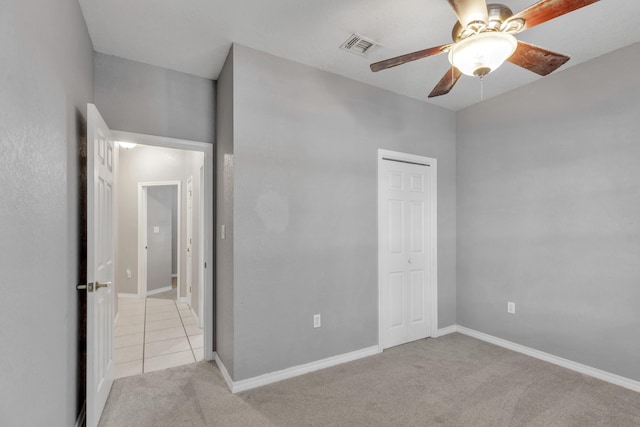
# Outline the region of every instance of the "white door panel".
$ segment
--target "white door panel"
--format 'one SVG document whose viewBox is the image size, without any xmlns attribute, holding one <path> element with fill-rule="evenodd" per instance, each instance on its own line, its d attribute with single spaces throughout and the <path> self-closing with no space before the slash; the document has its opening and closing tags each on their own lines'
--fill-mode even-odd
<svg viewBox="0 0 640 427">
<path fill-rule="evenodd" d="M 388 251 L 389 255 L 397 255 L 404 256 L 404 232 L 403 228 L 404 216 L 404 204 L 402 200 L 396 200 L 390 199 L 388 202 L 389 209 L 388 232 L 389 240 Z"/>
<path fill-rule="evenodd" d="M 112 385 L 114 376 L 113 353 L 114 289 L 113 282 L 114 273 L 113 222 L 114 168 L 114 141 L 106 124 L 93 104 L 88 104 L 87 126 L 87 279 L 89 283 L 87 291 L 87 402 L 86 423 L 87 427 L 97 426 Z"/>
<path fill-rule="evenodd" d="M 410 271 L 410 286 L 411 290 L 410 305 L 411 308 L 410 315 L 411 324 L 413 325 L 417 323 L 424 322 L 425 318 L 425 304 L 424 304 L 426 296 L 424 291 L 425 284 L 424 277 L 424 273 L 422 270 Z"/>
<path fill-rule="evenodd" d="M 412 254 L 424 254 L 424 203 L 420 201 L 411 201 L 409 204 L 409 237 L 411 245 L 410 250 Z"/>
<path fill-rule="evenodd" d="M 407 336 L 406 317 L 404 307 L 406 303 L 405 276 L 403 271 L 388 274 L 388 312 L 389 316 L 388 327 L 388 338 L 389 346 L 397 345 L 406 342 Z"/>
</svg>

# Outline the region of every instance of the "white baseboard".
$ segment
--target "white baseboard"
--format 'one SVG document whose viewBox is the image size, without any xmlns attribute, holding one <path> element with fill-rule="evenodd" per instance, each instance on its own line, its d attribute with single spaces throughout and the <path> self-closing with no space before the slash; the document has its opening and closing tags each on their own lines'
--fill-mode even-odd
<svg viewBox="0 0 640 427">
<path fill-rule="evenodd" d="M 595 368 L 531 348 L 496 337 L 477 331 L 458 325 L 457 326 L 457 332 L 514 351 L 575 371 L 640 393 L 640 382 Z"/>
<path fill-rule="evenodd" d="M 194 317 L 196 321 L 196 323 L 200 328 L 200 321 L 199 317 L 192 306 L 189 306 L 192 314 Z"/>
<path fill-rule="evenodd" d="M 178 275 L 176 274 L 172 274 L 171 277 L 173 278 L 177 278 Z"/>
<path fill-rule="evenodd" d="M 86 411 L 86 399 L 82 407 L 80 412 L 74 425 L 74 427 L 81 427 L 85 425 Z"/>
<path fill-rule="evenodd" d="M 233 394 L 233 381 L 226 368 L 226 367 L 219 357 L 216 351 L 213 355 L 213 359 L 216 363 L 228 387 L 232 392 Z"/>
<path fill-rule="evenodd" d="M 118 298 L 138 299 L 140 299 L 138 294 L 136 293 L 118 293 Z"/>
<path fill-rule="evenodd" d="M 187 303 L 187 298 L 185 297 L 179 297 L 178 301 L 182 303 Z"/>
<path fill-rule="evenodd" d="M 233 381 L 217 354 L 214 354 L 214 359 L 218 365 L 223 376 L 232 393 L 236 393 L 273 383 L 322 369 L 374 355 L 380 353 L 379 348 L 377 345 L 352 352 L 323 359 L 316 361 L 257 376 L 252 378 L 238 381 Z"/>
<path fill-rule="evenodd" d="M 150 296 L 161 293 L 166 292 L 172 290 L 172 286 L 166 286 L 164 287 L 150 291 L 147 291 L 147 297 Z"/>
<path fill-rule="evenodd" d="M 444 336 L 449 334 L 457 332 L 457 325 L 453 325 L 440 329 L 438 329 L 437 336 L 438 337 Z"/>
</svg>

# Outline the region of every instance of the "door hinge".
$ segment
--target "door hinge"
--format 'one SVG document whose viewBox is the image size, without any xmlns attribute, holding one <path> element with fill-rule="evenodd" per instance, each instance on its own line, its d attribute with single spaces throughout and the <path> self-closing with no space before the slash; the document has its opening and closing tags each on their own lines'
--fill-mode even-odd
<svg viewBox="0 0 640 427">
<path fill-rule="evenodd" d="M 204 267 L 206 270 L 207 266 L 207 262 L 204 262 Z"/>
</svg>

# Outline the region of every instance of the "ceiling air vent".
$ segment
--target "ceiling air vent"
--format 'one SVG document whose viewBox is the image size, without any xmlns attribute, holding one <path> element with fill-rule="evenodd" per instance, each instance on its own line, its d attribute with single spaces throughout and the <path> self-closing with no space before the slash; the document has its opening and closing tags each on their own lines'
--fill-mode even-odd
<svg viewBox="0 0 640 427">
<path fill-rule="evenodd" d="M 370 49 L 371 49 L 378 44 L 371 39 L 358 34 L 354 33 L 340 46 L 340 48 L 356 54 L 362 56 L 366 56 L 366 55 Z"/>
</svg>

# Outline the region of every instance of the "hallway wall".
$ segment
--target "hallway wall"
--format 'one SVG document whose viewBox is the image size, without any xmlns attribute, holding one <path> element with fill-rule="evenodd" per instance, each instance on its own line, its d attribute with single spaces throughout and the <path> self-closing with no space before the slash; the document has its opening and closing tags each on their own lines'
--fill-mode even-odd
<svg viewBox="0 0 640 427">
<path fill-rule="evenodd" d="M 117 182 L 118 215 L 117 226 L 116 279 L 118 293 L 137 294 L 138 269 L 138 182 L 181 181 L 181 193 L 179 210 L 181 218 L 180 231 L 180 249 L 183 255 L 186 247 L 186 182 L 189 176 L 194 176 L 194 214 L 197 219 L 199 200 L 199 168 L 203 158 L 203 153 L 141 145 L 137 145 L 134 149 L 120 149 Z M 180 268 L 181 296 L 185 297 L 186 269 L 186 255 L 182 257 Z M 194 220 L 194 252 L 192 258 L 196 260 L 199 255 L 197 241 L 198 233 L 197 220 Z M 200 280 L 197 268 L 193 268 L 193 282 L 195 288 Z M 197 308 L 198 296 L 196 290 L 194 305 Z M 131 271 L 131 278 L 127 277 L 127 270 Z"/>
</svg>

